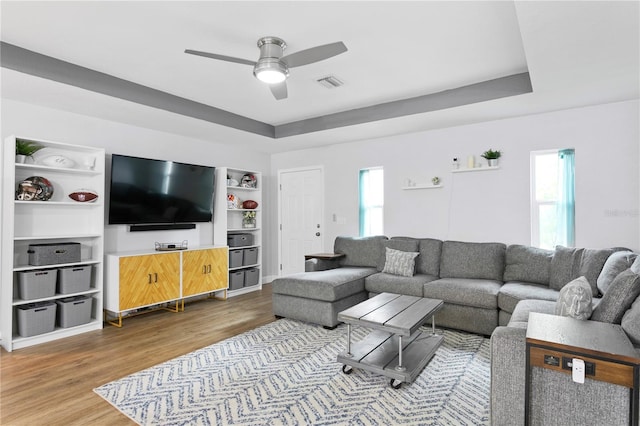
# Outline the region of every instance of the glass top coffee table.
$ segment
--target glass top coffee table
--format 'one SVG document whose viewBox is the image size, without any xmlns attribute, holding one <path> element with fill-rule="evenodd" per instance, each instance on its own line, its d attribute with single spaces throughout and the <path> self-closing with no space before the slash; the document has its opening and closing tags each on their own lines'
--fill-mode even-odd
<svg viewBox="0 0 640 426">
<path fill-rule="evenodd" d="M 412 383 L 433 356 L 444 339 L 443 335 L 436 334 L 434 314 L 444 305 L 442 300 L 387 293 L 382 293 L 374 297 L 339 313 L 337 318 L 347 324 L 348 335 L 346 351 L 338 355 L 337 361 L 343 364 L 342 371 L 346 374 L 350 374 L 354 368 L 359 368 L 389 377 L 391 386 L 398 389 L 403 382 Z M 371 333 L 361 341 L 351 344 L 351 328 L 353 324 L 374 329 Z M 428 317 L 432 317 L 432 333 L 425 333 L 419 330 Z"/>
</svg>

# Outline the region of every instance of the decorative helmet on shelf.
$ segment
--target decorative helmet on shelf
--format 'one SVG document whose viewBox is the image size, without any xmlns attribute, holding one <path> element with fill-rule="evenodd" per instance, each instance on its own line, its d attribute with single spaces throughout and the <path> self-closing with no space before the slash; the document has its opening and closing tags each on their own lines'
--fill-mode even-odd
<svg viewBox="0 0 640 426">
<path fill-rule="evenodd" d="M 252 174 L 245 174 L 242 178 L 241 182 L 241 186 L 243 187 L 250 188 L 256 188 L 257 186 L 257 181 L 256 177 Z"/>
<path fill-rule="evenodd" d="M 49 180 L 40 176 L 31 176 L 19 183 L 17 192 L 16 193 L 16 200 L 25 201 L 48 201 L 52 196 L 54 191 L 53 186 Z"/>
</svg>

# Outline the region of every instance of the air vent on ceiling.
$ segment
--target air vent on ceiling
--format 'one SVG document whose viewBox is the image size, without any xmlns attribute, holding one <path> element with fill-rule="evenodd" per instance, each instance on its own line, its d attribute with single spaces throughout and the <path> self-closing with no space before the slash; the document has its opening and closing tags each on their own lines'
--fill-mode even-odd
<svg viewBox="0 0 640 426">
<path fill-rule="evenodd" d="M 324 77 L 315 80 L 324 87 L 330 89 L 338 87 L 344 85 L 344 82 L 339 79 L 335 76 L 331 75 Z"/>
</svg>

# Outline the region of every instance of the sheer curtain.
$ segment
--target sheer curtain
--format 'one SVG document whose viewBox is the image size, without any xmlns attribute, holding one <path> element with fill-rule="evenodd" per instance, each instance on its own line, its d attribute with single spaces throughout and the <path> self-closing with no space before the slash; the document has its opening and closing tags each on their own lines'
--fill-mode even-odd
<svg viewBox="0 0 640 426">
<path fill-rule="evenodd" d="M 575 244 L 575 149 L 567 149 L 558 151 L 558 168 L 558 200 L 556 212 L 557 218 L 557 244 L 572 248 Z"/>
</svg>

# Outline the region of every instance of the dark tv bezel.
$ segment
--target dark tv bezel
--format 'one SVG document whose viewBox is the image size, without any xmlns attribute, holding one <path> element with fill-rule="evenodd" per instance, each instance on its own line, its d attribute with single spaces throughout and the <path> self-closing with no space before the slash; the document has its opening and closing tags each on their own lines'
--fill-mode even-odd
<svg viewBox="0 0 640 426">
<path fill-rule="evenodd" d="M 196 223 L 213 223 L 215 212 L 215 195 L 216 167 L 201 164 L 187 163 L 170 160 L 157 159 L 146 157 L 142 157 L 113 153 L 111 157 L 109 184 L 109 204 L 107 210 L 107 223 L 110 225 L 130 225 L 132 231 L 160 230 L 177 229 L 194 229 Z M 113 157 L 130 158 L 151 162 L 172 163 L 184 166 L 191 166 L 201 168 L 212 169 L 211 194 L 210 218 L 206 221 L 202 220 L 188 220 L 176 222 L 162 221 L 156 221 L 152 222 L 146 221 L 124 221 L 112 222 L 111 214 L 113 179 Z"/>
</svg>

